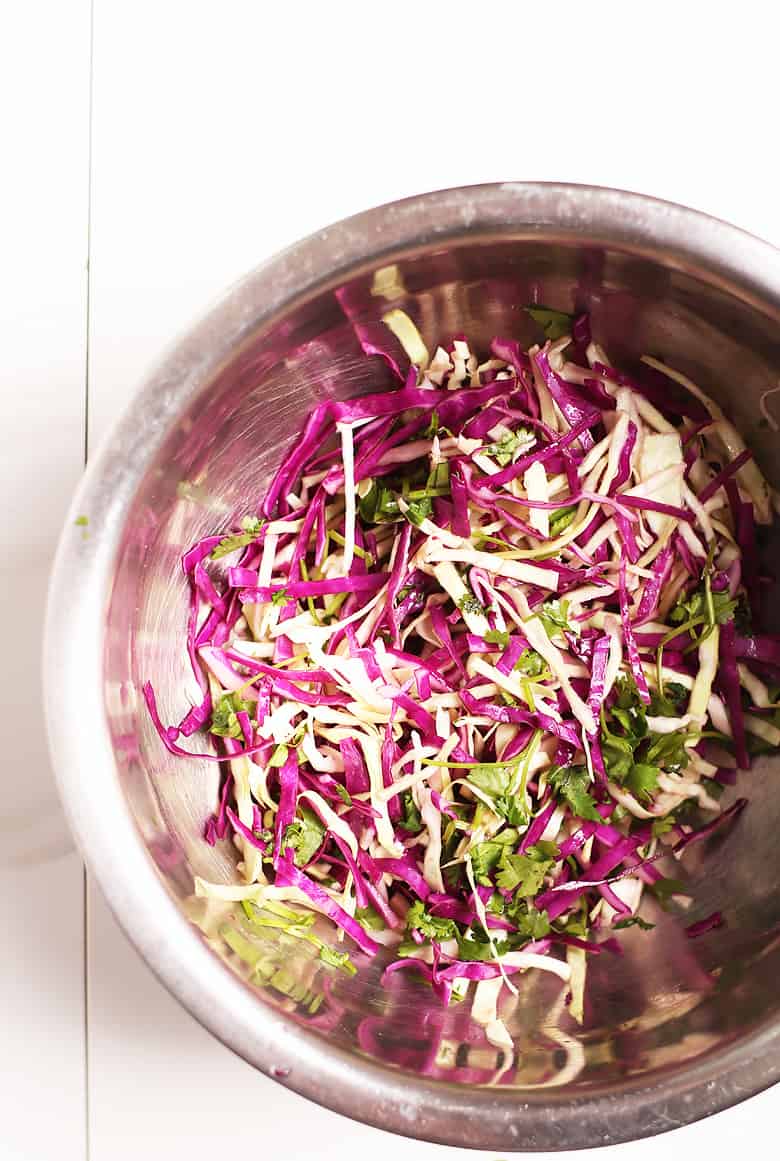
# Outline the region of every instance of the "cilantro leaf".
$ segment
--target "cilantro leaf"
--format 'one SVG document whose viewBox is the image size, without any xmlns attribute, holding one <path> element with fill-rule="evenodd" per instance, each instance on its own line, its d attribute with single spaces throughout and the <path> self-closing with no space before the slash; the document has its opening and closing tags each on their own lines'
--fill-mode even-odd
<svg viewBox="0 0 780 1161">
<path fill-rule="evenodd" d="M 542 306 L 527 306 L 525 311 L 542 329 L 547 339 L 553 341 L 571 333 L 573 318 L 571 314 Z"/>
<path fill-rule="evenodd" d="M 485 450 L 501 467 L 506 467 L 532 446 L 535 441 L 535 435 L 527 429 L 521 427 L 513 431 L 506 431 L 496 443 L 488 445 Z"/>
<path fill-rule="evenodd" d="M 408 501 L 404 515 L 409 522 L 418 527 L 425 519 L 431 518 L 433 510 L 433 500 L 428 496 L 422 497 Z"/>
<path fill-rule="evenodd" d="M 506 649 L 509 642 L 509 632 L 495 629 L 489 629 L 484 635 L 485 642 L 489 644 L 496 644 L 502 649 Z"/>
<path fill-rule="evenodd" d="M 688 701 L 689 693 L 685 686 L 675 682 L 666 682 L 663 688 L 663 692 L 656 690 L 652 690 L 649 710 L 650 716 L 679 716 L 683 713 Z"/>
<path fill-rule="evenodd" d="M 500 794 L 494 798 L 495 812 L 506 820 L 513 827 L 527 824 L 529 817 L 528 809 L 522 798 L 516 795 Z"/>
<path fill-rule="evenodd" d="M 548 636 L 552 637 L 560 630 L 570 630 L 571 627 L 568 620 L 569 601 L 556 599 L 546 600 L 536 612 Z"/>
<path fill-rule="evenodd" d="M 262 530 L 264 522 L 256 517 L 245 517 L 240 521 L 243 532 L 230 534 L 222 539 L 210 554 L 212 560 L 217 560 L 241 548 L 245 547 L 255 541 Z"/>
<path fill-rule="evenodd" d="M 400 827 L 412 834 L 418 833 L 422 828 L 422 818 L 410 790 L 407 790 L 400 795 L 401 815 L 399 822 Z"/>
<path fill-rule="evenodd" d="M 356 909 L 355 914 L 356 919 L 367 931 L 378 930 L 383 930 L 385 927 L 385 923 L 381 916 L 370 906 Z"/>
<path fill-rule="evenodd" d="M 504 847 L 514 844 L 518 838 L 518 831 L 513 828 L 505 828 L 491 839 L 482 842 L 470 848 L 469 854 L 475 879 L 480 885 L 491 886 L 490 874 L 498 865 Z"/>
<path fill-rule="evenodd" d="M 670 832 L 673 828 L 675 824 L 675 820 L 674 815 L 670 814 L 654 820 L 651 828 L 653 837 L 659 837 Z"/>
<path fill-rule="evenodd" d="M 458 933 L 458 929 L 454 920 L 431 915 L 426 909 L 421 900 L 416 900 L 409 909 L 406 918 L 408 930 L 417 930 L 427 938 L 440 941 L 456 937 Z"/>
<path fill-rule="evenodd" d="M 498 886 L 503 889 L 512 891 L 522 897 L 532 897 L 538 893 L 546 876 L 553 864 L 553 858 L 535 857 L 531 848 L 524 854 L 512 854 L 506 846 L 502 852 L 499 862 L 499 869 L 496 879 Z"/>
<path fill-rule="evenodd" d="M 539 677 L 545 670 L 546 664 L 541 655 L 529 647 L 524 649 L 514 666 L 515 670 L 528 677 Z"/>
<path fill-rule="evenodd" d="M 587 769 L 583 766 L 576 766 L 564 767 L 557 766 L 552 768 L 549 777 L 549 783 L 555 792 L 562 796 L 574 814 L 578 817 L 586 820 L 601 821 L 601 817 L 596 808 L 596 804 L 589 792 L 590 781 Z"/>
<path fill-rule="evenodd" d="M 656 925 L 643 919 L 638 915 L 633 915 L 622 918 L 613 924 L 613 928 L 619 930 L 626 929 L 635 926 L 639 927 L 642 931 L 648 931 L 654 929 Z"/>
<path fill-rule="evenodd" d="M 493 950 L 489 942 L 482 942 L 472 937 L 461 937 L 458 942 L 458 960 L 465 962 L 490 962 L 494 960 Z M 501 956 L 510 948 L 505 938 L 500 940 L 494 940 L 494 945 L 497 956 Z"/>
<path fill-rule="evenodd" d="M 507 915 L 517 928 L 517 936 L 523 941 L 530 939 L 534 940 L 543 938 L 551 932 L 551 925 L 547 912 L 543 910 L 537 910 L 528 899 L 516 896 L 507 909 Z"/>
<path fill-rule="evenodd" d="M 396 496 L 389 487 L 372 480 L 369 488 L 365 495 L 359 498 L 358 509 L 361 519 L 365 522 L 371 524 L 399 521 L 402 517 Z"/>
<path fill-rule="evenodd" d="M 514 779 L 517 767 L 516 765 L 485 764 L 476 766 L 468 770 L 467 781 L 471 783 L 492 797 L 508 793 Z"/>
<path fill-rule="evenodd" d="M 285 589 L 281 589 L 272 593 L 271 598 L 271 602 L 272 606 L 281 606 L 295 600 L 295 598 L 289 595 Z"/>
<path fill-rule="evenodd" d="M 635 763 L 625 780 L 624 786 L 641 802 L 650 800 L 654 791 L 656 790 L 660 771 L 657 766 L 644 763 Z"/>
<path fill-rule="evenodd" d="M 254 707 L 252 702 L 241 699 L 237 693 L 231 692 L 221 696 L 213 707 L 211 723 L 209 728 L 211 733 L 217 736 L 238 739 L 243 736 L 241 727 L 236 715 L 240 712 L 250 713 Z"/>
<path fill-rule="evenodd" d="M 346 952 L 340 952 L 332 949 L 326 946 L 321 946 L 319 954 L 319 959 L 326 964 L 340 969 L 350 976 L 355 975 L 357 970 Z"/>
<path fill-rule="evenodd" d="M 325 837 L 325 826 L 314 812 L 303 806 L 301 813 L 301 817 L 296 819 L 286 828 L 282 844 L 282 851 L 289 849 L 294 852 L 294 862 L 299 868 L 307 865 L 313 858 L 322 845 Z"/>
<path fill-rule="evenodd" d="M 488 610 L 483 606 L 473 594 L 467 592 L 463 594 L 457 603 L 457 607 L 464 613 L 476 615 L 486 615 Z"/>
</svg>

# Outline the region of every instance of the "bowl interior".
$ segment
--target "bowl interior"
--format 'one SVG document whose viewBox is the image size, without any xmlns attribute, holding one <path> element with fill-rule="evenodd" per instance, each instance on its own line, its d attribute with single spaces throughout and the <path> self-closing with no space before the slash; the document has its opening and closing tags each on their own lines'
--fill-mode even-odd
<svg viewBox="0 0 780 1161">
<path fill-rule="evenodd" d="M 581 1096 L 672 1073 L 778 1019 L 780 958 L 780 884 L 777 849 L 780 803 L 774 788 L 780 765 L 761 758 L 724 801 L 745 792 L 751 803 L 732 832 L 691 849 L 674 873 L 692 884 L 687 923 L 720 909 L 727 925 L 692 942 L 672 914 L 647 907 L 654 930 L 621 932 L 624 955 L 591 958 L 584 1025 L 573 1022 L 554 976 L 530 972 L 521 980 L 519 997 L 505 996 L 503 1015 L 518 1047 L 513 1061 L 487 1043 L 464 1002 L 444 1009 L 413 973 L 396 973 L 382 986 L 382 964 L 354 957 L 360 969 L 354 979 L 321 965 L 306 944 L 269 929 L 262 951 L 262 985 L 250 981 L 251 971 L 218 934 L 237 904 L 205 905 L 192 899 L 194 875 L 225 884 L 235 879 L 238 852 L 228 840 L 210 848 L 201 835 L 217 799 L 220 769 L 214 762 L 171 758 L 155 734 L 139 693 L 143 682 L 152 680 L 164 722 L 178 721 L 197 696 L 184 648 L 188 599 L 179 560 L 184 547 L 255 510 L 271 472 L 293 446 L 304 415 L 316 401 L 390 387 L 394 381 L 383 359 L 364 355 L 359 344 L 385 333 L 381 317 L 392 305 L 410 313 L 430 347 L 463 331 L 481 352 L 495 333 L 530 342 L 536 337 L 523 305 L 533 302 L 591 312 L 595 336 L 619 366 L 651 353 L 690 375 L 727 408 L 774 485 L 780 484 L 776 435 L 761 417 L 758 398 L 778 381 L 777 317 L 770 305 L 757 306 L 713 272 L 587 238 L 512 234 L 430 242 L 324 283 L 257 327 L 243 323 L 242 338 L 170 424 L 135 496 L 121 538 L 107 614 L 105 646 L 105 702 L 122 790 L 146 847 L 177 906 L 202 926 L 205 944 L 252 989 L 257 1007 L 270 1004 L 348 1053 L 376 1058 L 385 1068 L 465 1086 L 498 1084 L 528 1090 L 546 1088 Z M 207 744 L 196 735 L 187 744 L 197 752 Z"/>
</svg>

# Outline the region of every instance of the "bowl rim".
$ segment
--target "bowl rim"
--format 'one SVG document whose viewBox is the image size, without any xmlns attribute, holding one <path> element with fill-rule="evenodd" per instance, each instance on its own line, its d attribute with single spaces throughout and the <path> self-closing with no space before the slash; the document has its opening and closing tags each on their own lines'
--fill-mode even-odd
<svg viewBox="0 0 780 1161">
<path fill-rule="evenodd" d="M 573 1099 L 565 1090 L 469 1089 L 400 1072 L 329 1044 L 323 1036 L 295 1025 L 270 1006 L 258 1005 L 254 993 L 205 946 L 168 892 L 147 851 L 121 791 L 105 713 L 102 677 L 105 617 L 121 535 L 139 483 L 182 410 L 249 334 L 274 322 L 285 310 L 366 267 L 383 265 L 391 256 L 471 237 L 505 236 L 577 240 L 585 229 L 592 240 L 698 273 L 766 314 L 768 303 L 780 313 L 780 252 L 767 242 L 699 211 L 628 191 L 567 183 L 509 182 L 436 191 L 379 206 L 320 230 L 265 261 L 232 286 L 204 316 L 169 348 L 101 442 L 74 496 L 58 546 L 49 589 L 44 636 L 44 694 L 50 752 L 66 816 L 85 861 L 121 927 L 162 983 L 206 1028 L 264 1074 L 324 1106 L 378 1128 L 442 1144 L 501 1151 L 577 1148 L 615 1143 L 666 1131 L 733 1105 L 780 1080 L 780 1019 L 673 1071 L 639 1077 L 615 1087 L 595 1087 Z M 79 512 L 89 515 L 88 537 L 74 523 Z"/>
</svg>

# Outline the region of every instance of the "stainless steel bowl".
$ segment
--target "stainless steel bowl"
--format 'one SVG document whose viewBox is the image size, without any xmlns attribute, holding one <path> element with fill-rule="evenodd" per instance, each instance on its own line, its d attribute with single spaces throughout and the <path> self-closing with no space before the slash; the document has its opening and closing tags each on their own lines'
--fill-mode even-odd
<svg viewBox="0 0 780 1161">
<path fill-rule="evenodd" d="M 234 868 L 229 853 L 201 842 L 201 828 L 216 799 L 216 765 L 170 759 L 151 727 L 138 692 L 145 678 L 154 681 L 165 720 L 178 720 L 186 703 L 185 592 L 178 560 L 182 547 L 250 509 L 277 461 L 292 447 L 304 412 L 323 395 L 348 396 L 388 382 L 381 361 L 361 356 L 355 330 L 370 338 L 390 300 L 413 315 L 428 342 L 463 330 L 482 343 L 496 332 L 529 338 L 523 303 L 590 309 L 596 334 L 616 361 L 652 352 L 697 378 L 729 407 L 775 485 L 780 484 L 776 437 L 759 419 L 758 399 L 780 373 L 780 258 L 774 249 L 733 227 L 690 210 L 624 192 L 554 184 L 504 184 L 439 192 L 375 209 L 317 233 L 257 268 L 179 341 L 145 383 L 90 465 L 62 538 L 50 593 L 45 664 L 49 731 L 62 796 L 81 850 L 119 922 L 162 981 L 202 1023 L 258 1069 L 325 1106 L 385 1129 L 438 1142 L 500 1150 L 571 1148 L 616 1142 L 660 1132 L 715 1112 L 765 1088 L 780 1077 L 780 911 L 778 767 L 765 759 L 743 781 L 752 803 L 730 835 L 685 858 L 695 889 L 692 919 L 720 907 L 728 926 L 693 944 L 665 916 L 652 933 L 625 932 L 625 957 L 592 960 L 586 1024 L 574 1025 L 548 980 L 527 976 L 510 1022 L 520 1063 L 504 1078 L 465 1011 L 439 1009 L 428 990 L 409 978 L 382 990 L 376 965 L 362 967 L 356 979 L 335 978 L 316 1017 L 274 991 L 251 987 L 189 920 L 193 873 L 228 881 Z M 89 536 L 72 525 L 76 512 L 89 515 Z M 394 277 L 373 275 L 394 265 Z"/>
</svg>

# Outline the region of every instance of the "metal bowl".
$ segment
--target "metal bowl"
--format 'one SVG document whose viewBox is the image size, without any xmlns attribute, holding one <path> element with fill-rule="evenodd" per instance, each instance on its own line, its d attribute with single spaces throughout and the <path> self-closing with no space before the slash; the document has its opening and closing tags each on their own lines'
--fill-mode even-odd
<svg viewBox="0 0 780 1161">
<path fill-rule="evenodd" d="M 389 383 L 382 361 L 362 356 L 357 334 L 370 341 L 390 301 L 413 315 L 429 344 L 463 330 L 481 344 L 497 332 L 531 340 L 524 303 L 590 309 L 596 335 L 616 362 L 650 352 L 693 376 L 726 405 L 775 485 L 780 483 L 776 438 L 760 420 L 759 399 L 780 372 L 780 256 L 772 247 L 721 222 L 680 207 L 620 191 L 554 184 L 504 184 L 438 192 L 375 209 L 317 233 L 257 268 L 176 344 L 143 386 L 88 468 L 62 539 L 50 594 L 46 650 L 47 710 L 53 757 L 69 819 L 85 858 L 120 923 L 160 979 L 207 1028 L 265 1074 L 332 1109 L 385 1129 L 434 1141 L 501 1151 L 585 1147 L 657 1133 L 723 1109 L 780 1078 L 780 884 L 777 837 L 780 815 L 776 765 L 763 759 L 743 781 L 752 803 L 730 834 L 686 855 L 683 873 L 693 880 L 692 920 L 718 906 L 728 925 L 695 943 L 663 912 L 653 932 L 624 932 L 624 957 L 591 960 L 585 1025 L 574 1024 L 546 973 L 527 974 L 515 1010 L 504 1013 L 516 1040 L 517 1058 L 509 1070 L 469 1018 L 468 1003 L 441 1010 L 427 987 L 400 973 L 383 989 L 376 964 L 363 965 L 355 978 L 321 975 L 278 941 L 267 950 L 307 982 L 305 1003 L 251 983 L 225 946 L 193 925 L 193 874 L 229 882 L 236 853 L 227 843 L 207 847 L 200 834 L 217 796 L 217 764 L 170 758 L 151 727 L 138 692 L 144 679 L 154 681 L 164 720 L 179 720 L 187 701 L 184 582 L 178 562 L 183 547 L 252 509 L 272 469 L 293 445 L 304 413 L 323 395 L 348 396 Z M 88 537 L 72 523 L 77 512 L 89 515 Z"/>
</svg>

